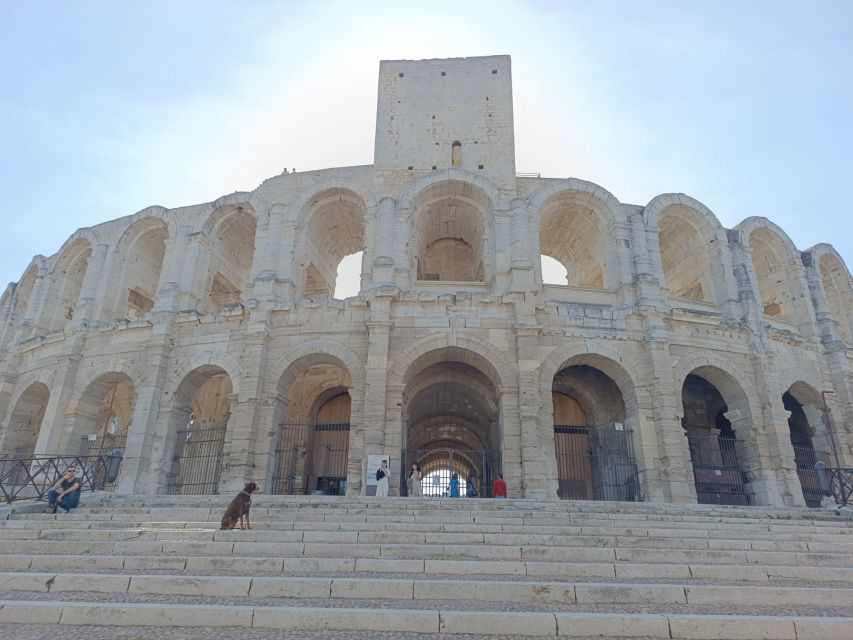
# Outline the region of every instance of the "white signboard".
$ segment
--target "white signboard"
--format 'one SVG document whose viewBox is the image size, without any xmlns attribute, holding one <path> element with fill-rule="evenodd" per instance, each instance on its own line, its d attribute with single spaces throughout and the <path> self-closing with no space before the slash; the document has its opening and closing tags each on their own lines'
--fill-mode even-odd
<svg viewBox="0 0 853 640">
<path fill-rule="evenodd" d="M 387 461 L 390 469 L 391 461 L 390 456 L 381 454 L 375 455 L 367 455 L 367 462 L 366 495 L 376 495 L 376 487 L 377 483 L 376 476 L 376 472 L 379 468 L 383 460 Z"/>
<path fill-rule="evenodd" d="M 624 429 L 624 424 L 620 422 L 616 422 L 615 424 L 614 422 L 615 430 L 618 431 L 623 431 Z"/>
</svg>

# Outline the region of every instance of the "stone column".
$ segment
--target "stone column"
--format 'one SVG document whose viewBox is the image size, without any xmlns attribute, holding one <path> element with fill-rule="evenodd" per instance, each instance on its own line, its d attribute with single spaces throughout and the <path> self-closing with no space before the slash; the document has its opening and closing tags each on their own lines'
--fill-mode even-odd
<svg viewBox="0 0 853 640">
<path fill-rule="evenodd" d="M 541 401 L 539 379 L 541 327 L 515 327 L 519 372 L 519 384 L 517 396 L 518 418 L 517 423 L 506 407 L 511 398 L 501 395 L 501 407 L 504 426 L 504 475 L 508 485 L 516 487 L 518 492 L 526 498 L 539 499 L 555 499 L 557 495 L 557 472 L 555 455 L 553 449 L 553 439 L 544 436 L 553 432 L 552 418 L 540 416 Z"/>
<path fill-rule="evenodd" d="M 646 336 L 642 344 L 647 374 L 644 380 L 637 380 L 637 394 L 649 399 L 650 405 L 644 406 L 642 402 L 637 407 L 638 463 L 641 469 L 641 478 L 646 500 L 651 502 L 662 501 L 678 503 L 696 503 L 696 493 L 688 442 L 681 424 L 683 409 L 681 396 L 683 391 L 675 386 L 668 340 L 661 335 L 663 328 L 658 315 L 646 316 Z"/>
<path fill-rule="evenodd" d="M 176 297 L 177 309 L 181 311 L 194 309 L 203 314 L 207 310 L 206 297 L 210 293 L 206 290 L 208 283 L 208 269 L 210 261 L 210 241 L 203 232 L 188 233 L 185 239 L 183 261 L 178 281 L 178 292 Z"/>
<path fill-rule="evenodd" d="M 630 218 L 630 233 L 635 286 L 637 290 L 637 299 L 636 304 L 641 308 L 667 308 L 666 298 L 662 294 L 658 270 L 654 268 L 647 243 L 647 232 L 643 216 L 639 213 L 635 213 Z"/>
<path fill-rule="evenodd" d="M 100 284 L 104 277 L 104 267 L 108 246 L 104 244 L 97 244 L 87 266 L 80 292 L 74 311 L 73 318 L 69 324 L 72 330 L 88 326 L 91 321 L 97 316 L 97 307 L 102 301 L 98 293 L 105 294 L 105 289 L 101 290 Z"/>
<path fill-rule="evenodd" d="M 348 473 L 354 476 L 348 479 L 347 493 L 352 496 L 364 493 L 362 482 L 366 468 L 367 455 L 386 454 L 391 456 L 390 466 L 392 477 L 391 495 L 398 495 L 401 469 L 400 453 L 403 445 L 401 425 L 392 419 L 386 419 L 387 383 L 390 340 L 392 325 L 390 318 L 391 296 L 376 295 L 371 302 L 371 320 L 366 323 L 368 334 L 368 352 L 365 370 L 365 392 L 361 428 L 363 447 L 360 461 L 351 451 Z"/>
<path fill-rule="evenodd" d="M 70 453 L 77 454 L 80 450 L 80 442 L 71 442 L 69 430 L 70 425 L 66 412 L 75 393 L 75 382 L 81 359 L 81 353 L 84 340 L 80 335 L 75 338 L 66 338 L 68 351 L 57 359 L 55 371 L 54 385 L 43 419 L 35 450 L 36 454 L 49 453 Z"/>
<path fill-rule="evenodd" d="M 160 314 L 162 321 L 154 325 L 146 350 L 146 385 L 136 390 L 137 395 L 118 482 L 118 493 L 156 494 L 164 484 L 172 461 L 164 459 L 167 451 L 172 451 L 176 436 L 168 419 L 173 401 L 175 389 L 168 389 L 172 336 L 171 314 Z M 167 418 L 161 422 L 162 417 Z"/>
<path fill-rule="evenodd" d="M 511 201 L 510 208 L 512 236 L 511 240 L 512 254 L 512 268 L 527 271 L 531 270 L 533 266 L 529 234 L 530 234 L 531 222 L 526 200 L 522 198 L 516 198 Z"/>
<path fill-rule="evenodd" d="M 277 282 L 276 291 L 277 305 L 287 305 L 293 303 L 297 295 L 298 284 L 294 281 L 294 264 L 296 257 L 296 247 L 298 232 L 298 224 L 282 218 L 280 230 L 280 241 L 277 248 L 278 253 L 276 263 Z"/>
<path fill-rule="evenodd" d="M 416 275 L 416 264 L 414 258 L 414 254 L 417 249 L 415 244 L 417 240 L 412 233 L 413 223 L 412 219 L 413 211 L 409 209 L 397 209 L 394 224 L 394 244 L 393 251 L 395 282 L 398 287 L 403 290 L 409 290 Z"/>
<path fill-rule="evenodd" d="M 375 257 L 372 264 L 372 279 L 371 286 L 387 284 L 393 284 L 395 261 L 394 255 L 395 221 L 395 208 L 396 204 L 392 198 L 384 198 L 380 201 L 376 217 L 375 234 Z"/>
<path fill-rule="evenodd" d="M 245 340 L 242 362 L 245 375 L 240 381 L 240 401 L 236 404 L 228 425 L 222 477 L 219 484 L 221 492 L 240 491 L 246 482 L 254 481 L 262 485 L 267 475 L 267 467 L 269 463 L 271 443 L 268 435 L 271 425 L 261 423 L 262 416 L 261 405 L 264 389 L 264 373 L 267 368 L 267 356 L 270 341 L 267 329 L 267 313 L 259 312 L 252 314 Z"/>
<path fill-rule="evenodd" d="M 785 390 L 779 381 L 774 353 L 767 349 L 763 354 L 752 353 L 750 357 L 758 395 L 757 404 L 762 407 L 762 415 L 753 417 L 753 424 L 743 423 L 739 432 L 733 420 L 732 425 L 738 438 L 743 440 L 749 449 L 747 455 L 752 459 L 747 466 L 751 474 L 756 476 L 752 483 L 754 492 L 760 503 L 775 506 L 805 506 L 790 438 L 790 432 L 787 420 L 789 414 L 784 409 L 782 397 Z"/>
<path fill-rule="evenodd" d="M 827 427 L 832 432 L 827 434 L 829 446 L 832 453 L 831 466 L 837 465 L 835 458 L 836 452 L 841 465 L 853 465 L 853 391 L 849 382 L 853 377 L 853 368 L 846 354 L 847 348 L 841 336 L 839 321 L 831 313 L 820 273 L 813 256 L 809 251 L 802 255 L 810 295 L 815 311 L 817 331 L 824 349 L 825 360 L 832 380 L 834 394 L 828 396 L 828 404 L 837 407 L 838 411 L 834 415 L 831 409 L 826 417 Z"/>
</svg>

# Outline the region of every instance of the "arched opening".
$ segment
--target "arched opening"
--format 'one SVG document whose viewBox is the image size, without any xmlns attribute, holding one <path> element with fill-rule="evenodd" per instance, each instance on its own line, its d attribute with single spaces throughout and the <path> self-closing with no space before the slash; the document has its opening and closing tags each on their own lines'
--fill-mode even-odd
<svg viewBox="0 0 853 640">
<path fill-rule="evenodd" d="M 3 454 L 10 454 L 23 457 L 30 456 L 34 453 L 36 444 L 50 396 L 49 388 L 43 383 L 37 382 L 28 386 L 15 403 L 5 434 L 2 450 Z"/>
<path fill-rule="evenodd" d="M 799 269 L 789 247 L 777 233 L 765 228 L 757 228 L 749 235 L 749 244 L 757 278 L 762 308 L 765 315 L 789 324 L 798 325 L 804 302 L 799 292 L 800 288 Z"/>
<path fill-rule="evenodd" d="M 818 264 L 822 282 L 830 311 L 838 323 L 842 339 L 849 343 L 853 341 L 853 290 L 847 270 L 838 258 L 830 253 L 825 253 L 819 257 Z"/>
<path fill-rule="evenodd" d="M 48 310 L 46 317 L 50 319 L 47 328 L 51 331 L 62 329 L 68 321 L 73 319 L 85 276 L 92 253 L 91 247 L 88 241 L 80 239 L 74 242 L 63 254 L 58 261 L 54 271 L 53 280 L 55 293 L 46 303 Z"/>
<path fill-rule="evenodd" d="M 365 248 L 364 218 L 365 204 L 358 195 L 348 189 L 334 188 L 322 192 L 313 197 L 303 217 L 302 241 L 300 251 L 300 264 L 306 276 L 302 294 L 307 297 L 340 298 L 358 295 L 361 288 L 361 257 Z"/>
<path fill-rule="evenodd" d="M 361 288 L 361 281 L 362 263 L 365 252 L 361 251 L 347 256 L 342 259 L 337 268 L 337 274 L 335 282 L 334 298 L 339 299 L 344 299 L 357 296 Z"/>
<path fill-rule="evenodd" d="M 820 396 L 814 389 L 803 383 L 797 382 L 782 395 L 783 406 L 788 413 L 788 424 L 796 467 L 806 505 L 810 507 L 820 507 L 823 496 L 815 467 L 818 460 L 831 467 L 830 455 L 825 436 L 826 432 L 823 413 L 820 407 Z"/>
<path fill-rule="evenodd" d="M 319 354 L 305 358 L 290 367 L 279 382 L 278 391 L 279 400 L 275 416 L 279 431 L 274 457 L 272 485 L 274 493 L 296 495 L 314 494 L 341 495 L 346 493 L 352 399 L 349 390 L 352 385 L 351 374 L 337 359 Z"/>
<path fill-rule="evenodd" d="M 463 162 L 462 151 L 462 144 L 458 141 L 453 141 L 451 149 L 451 165 L 454 167 L 462 167 Z"/>
<path fill-rule="evenodd" d="M 564 499 L 640 501 L 642 497 L 631 431 L 626 425 L 626 409 L 621 391 L 614 381 L 600 370 L 587 364 L 566 366 L 555 375 L 552 387 L 554 444 L 557 463 L 558 497 Z"/>
<path fill-rule="evenodd" d="M 491 204 L 487 195 L 477 187 L 467 183 L 451 180 L 435 184 L 424 190 L 417 198 L 414 205 L 417 280 L 443 281 L 484 282 L 487 277 L 487 261 L 485 253 L 485 221 L 491 209 Z"/>
<path fill-rule="evenodd" d="M 227 207 L 215 213 L 211 219 L 213 223 L 210 228 L 209 235 L 210 242 L 207 296 L 206 306 L 208 313 L 216 313 L 224 308 L 242 304 L 244 286 L 250 281 L 252 264 L 255 249 L 256 217 L 253 210 L 247 205 Z"/>
<path fill-rule="evenodd" d="M 27 318 L 29 306 L 32 298 L 38 273 L 38 269 L 35 265 L 31 265 L 24 274 L 15 288 L 12 313 L 10 318 L 12 325 L 16 325 L 24 321 L 33 318 Z"/>
<path fill-rule="evenodd" d="M 64 449 L 68 451 L 79 451 L 81 455 L 106 455 L 117 449 L 124 451 L 136 400 L 135 386 L 127 375 L 119 372 L 110 372 L 99 377 L 87 386 L 79 398 L 74 413 L 71 440 Z"/>
<path fill-rule="evenodd" d="M 403 447 L 399 485 L 402 496 L 408 492 L 406 480 L 412 465 L 417 462 L 424 474 L 423 495 L 451 495 L 453 473 L 458 476 L 460 497 L 473 486 L 479 496 L 491 496 L 492 483 L 501 469 L 501 432 L 499 398 L 492 367 L 480 356 L 459 347 L 447 347 L 424 355 L 412 365 L 404 378 L 405 386 L 403 397 Z"/>
<path fill-rule="evenodd" d="M 138 223 L 139 229 L 127 246 L 122 267 L 122 284 L 119 290 L 117 316 L 134 320 L 143 316 L 154 308 L 168 239 L 168 231 L 165 223 L 158 219 L 148 219 Z"/>
<path fill-rule="evenodd" d="M 606 208 L 601 202 L 588 194 L 570 191 L 553 195 L 544 203 L 539 220 L 539 242 L 541 254 L 559 262 L 566 271 L 566 282 L 560 284 L 594 288 L 608 288 L 613 286 L 608 273 L 608 262 L 614 253 L 608 250 L 608 230 Z"/>
<path fill-rule="evenodd" d="M 747 429 L 749 425 L 749 415 L 745 408 L 745 398 L 735 383 L 723 372 L 712 367 L 701 367 L 687 376 L 682 387 L 682 400 L 683 410 L 682 427 L 687 437 L 698 502 L 704 504 L 745 505 L 754 504 L 748 471 L 750 460 L 749 452 L 735 431 L 736 423 Z M 729 396 L 736 397 L 739 408 L 732 410 L 716 384 L 709 379 L 721 384 L 725 382 Z"/>
<path fill-rule="evenodd" d="M 232 380 L 222 368 L 212 365 L 205 365 L 190 372 L 180 383 L 174 395 L 174 403 L 171 414 L 171 431 L 175 433 L 171 468 L 166 489 L 166 493 L 180 495 L 199 495 L 216 494 L 222 469 L 224 444 L 233 398 Z"/>
<path fill-rule="evenodd" d="M 569 281 L 568 276 L 568 272 L 565 266 L 557 260 L 549 256 L 543 254 L 540 258 L 543 284 L 550 284 L 564 286 L 568 285 Z"/>
<path fill-rule="evenodd" d="M 684 205 L 671 205 L 663 210 L 658 218 L 660 253 L 666 286 L 670 297 L 707 302 L 715 302 L 712 277 L 715 272 L 716 238 L 713 227 L 696 211 Z"/>
</svg>

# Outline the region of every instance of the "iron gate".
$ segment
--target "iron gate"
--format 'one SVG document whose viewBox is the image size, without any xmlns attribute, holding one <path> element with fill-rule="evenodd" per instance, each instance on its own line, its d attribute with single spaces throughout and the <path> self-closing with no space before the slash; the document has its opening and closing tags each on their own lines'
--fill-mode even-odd
<svg viewBox="0 0 853 640">
<path fill-rule="evenodd" d="M 812 447 L 806 446 L 793 445 L 794 456 L 798 475 L 802 489 L 805 502 L 808 507 L 819 508 L 824 495 L 821 488 L 815 465 L 819 461 L 823 462 L 826 466 L 830 466 L 830 457 L 829 452 L 816 450 Z"/>
<path fill-rule="evenodd" d="M 276 464 L 272 482 L 274 494 L 301 495 L 314 493 L 328 495 L 345 495 L 350 427 L 350 423 L 321 424 L 301 423 L 283 423 L 281 427 L 280 439 L 276 451 Z"/>
<path fill-rule="evenodd" d="M 93 434 L 81 437 L 80 456 L 95 456 L 95 460 L 108 459 L 115 449 L 119 449 L 123 456 L 125 452 L 127 438 L 126 434 Z M 94 469 L 95 485 L 101 486 L 102 482 L 104 490 L 111 491 L 115 489 L 116 482 L 111 483 L 103 483 L 106 475 L 107 470 L 105 464 L 100 464 Z"/>
<path fill-rule="evenodd" d="M 555 452 L 558 472 L 558 498 L 565 499 L 623 501 L 643 501 L 633 446 L 632 430 L 612 424 L 599 426 L 554 425 Z"/>
<path fill-rule="evenodd" d="M 167 490 L 168 495 L 206 495 L 218 493 L 218 485 L 222 469 L 226 424 L 215 424 L 195 425 L 190 423 L 186 428 L 178 431 L 174 457 Z"/>
<path fill-rule="evenodd" d="M 749 505 L 753 503 L 747 487 L 748 482 L 747 475 L 740 465 L 739 453 L 742 443 L 734 438 L 722 436 L 693 436 L 687 435 L 698 503 L 703 504 L 734 505 Z"/>
<path fill-rule="evenodd" d="M 478 497 L 493 497 L 493 483 L 502 468 L 502 455 L 500 451 L 477 450 L 445 449 L 428 449 L 402 450 L 401 459 L 400 496 L 408 496 L 407 480 L 412 464 L 417 463 L 423 472 L 424 478 L 422 486 L 424 497 L 446 497 L 450 495 L 450 481 L 454 473 L 458 476 L 460 497 L 465 496 L 469 488 L 469 483 L 473 482 Z"/>
</svg>

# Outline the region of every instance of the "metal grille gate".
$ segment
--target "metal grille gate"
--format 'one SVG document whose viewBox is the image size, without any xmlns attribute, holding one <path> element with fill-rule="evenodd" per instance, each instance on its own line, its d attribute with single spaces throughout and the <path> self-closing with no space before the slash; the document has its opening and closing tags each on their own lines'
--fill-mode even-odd
<svg viewBox="0 0 853 640">
<path fill-rule="evenodd" d="M 738 452 L 742 443 L 734 438 L 722 436 L 693 436 L 687 435 L 698 503 L 703 504 L 734 505 L 752 505 L 751 496 L 747 488 L 747 476 L 740 464 Z"/>
<path fill-rule="evenodd" d="M 403 450 L 401 458 L 400 496 L 408 496 L 407 480 L 412 464 L 417 463 L 424 472 L 425 481 L 423 495 L 427 497 L 445 497 L 450 495 L 450 481 L 453 473 L 458 473 L 460 484 L 460 496 L 463 497 L 468 488 L 468 477 L 472 478 L 478 497 L 493 498 L 493 483 L 502 469 L 502 456 L 501 451 L 448 449 L 429 449 Z"/>
<path fill-rule="evenodd" d="M 819 461 L 823 462 L 827 467 L 831 466 L 829 452 L 816 450 L 812 447 L 806 446 L 793 445 L 794 454 L 797 472 L 801 485 L 805 502 L 808 507 L 819 508 L 824 495 L 820 487 L 819 478 L 815 469 L 815 464 Z"/>
<path fill-rule="evenodd" d="M 184 429 L 178 431 L 175 452 L 167 490 L 167 494 L 200 495 L 217 494 L 219 481 L 222 469 L 226 424 L 217 424 L 195 425 L 191 423 Z"/>
<path fill-rule="evenodd" d="M 119 449 L 123 456 L 125 451 L 127 436 L 126 434 L 116 434 L 107 433 L 103 434 L 94 434 L 81 437 L 80 456 L 99 456 L 93 460 L 106 460 L 112 453 L 115 449 Z M 94 472 L 95 485 L 100 486 L 105 478 L 107 470 L 105 464 L 98 462 Z M 110 491 L 115 489 L 116 482 L 111 483 L 103 483 L 103 489 Z"/>
<path fill-rule="evenodd" d="M 276 465 L 273 477 L 273 492 L 277 494 L 300 495 L 313 493 L 327 495 L 345 495 L 350 425 L 349 423 L 324 424 L 298 423 L 283 423 L 281 427 L 281 435 L 276 451 Z"/>
<path fill-rule="evenodd" d="M 598 426 L 554 425 L 555 450 L 558 474 L 558 498 L 565 499 L 623 501 L 643 501 L 633 446 L 632 431 L 613 424 Z"/>
</svg>

